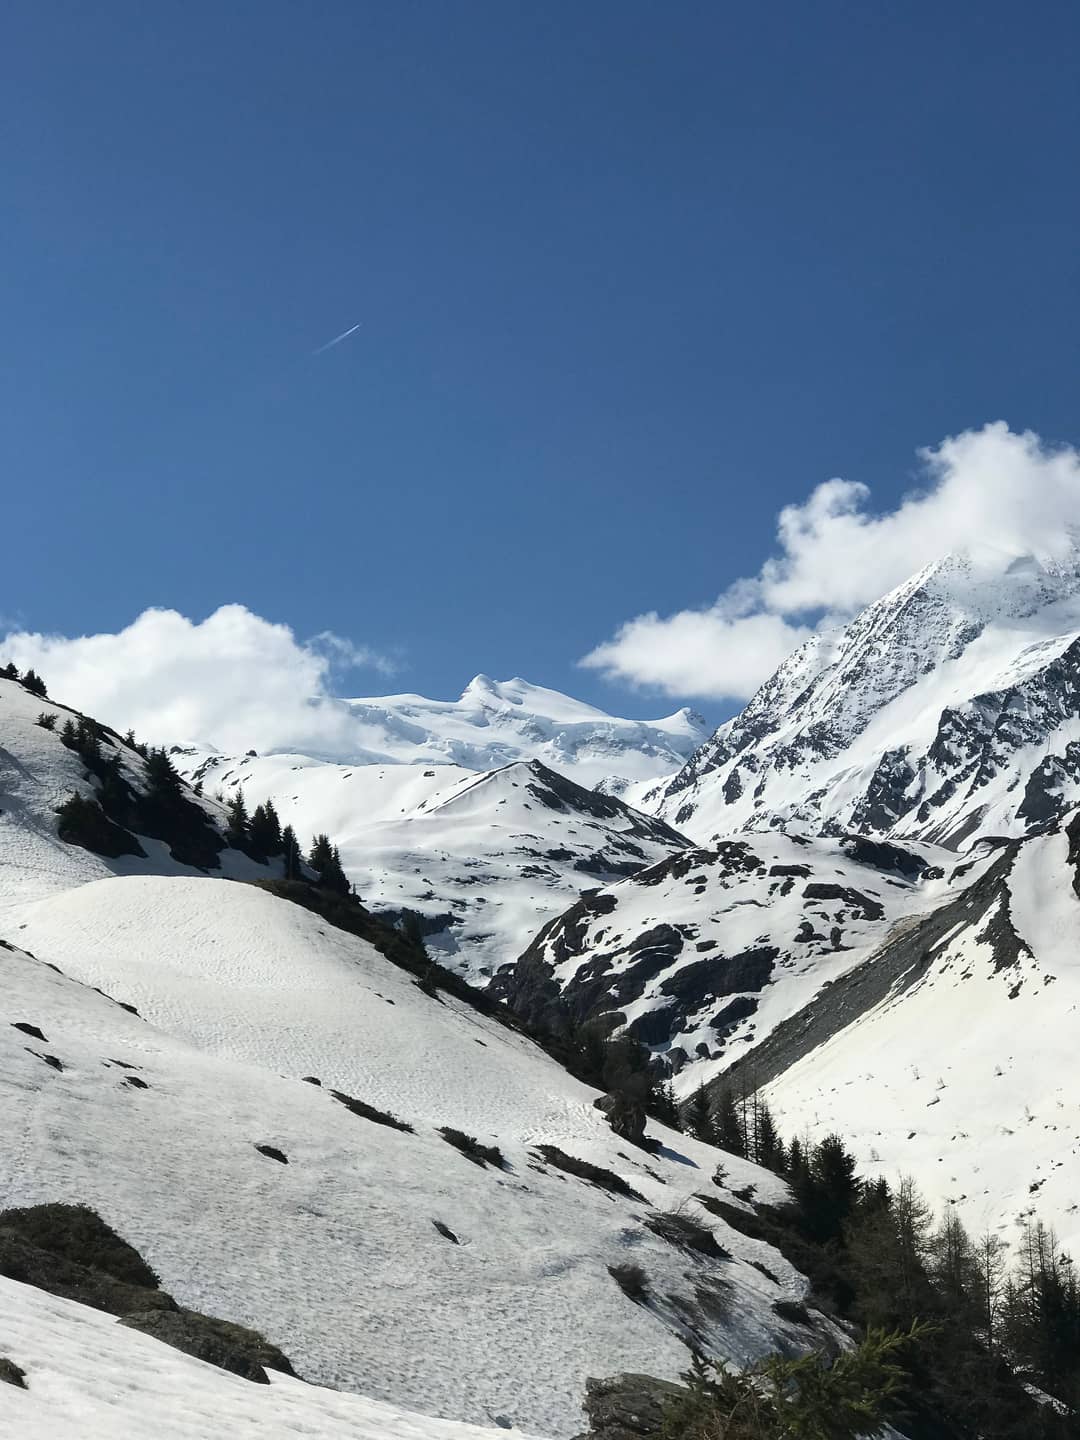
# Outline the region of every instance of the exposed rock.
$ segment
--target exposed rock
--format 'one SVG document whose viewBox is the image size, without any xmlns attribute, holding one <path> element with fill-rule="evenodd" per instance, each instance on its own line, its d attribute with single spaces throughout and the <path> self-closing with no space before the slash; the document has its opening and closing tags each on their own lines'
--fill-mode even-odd
<svg viewBox="0 0 1080 1440">
<path fill-rule="evenodd" d="M 240 1325 L 181 1308 L 169 1310 L 159 1309 L 130 1312 L 123 1316 L 122 1323 L 149 1335 L 183 1352 L 256 1383 L 269 1383 L 266 1368 L 295 1376 L 295 1371 L 284 1353 L 257 1332 Z"/>
<path fill-rule="evenodd" d="M 686 1394 L 684 1387 L 640 1373 L 625 1373 L 606 1379 L 588 1378 L 584 1407 L 591 1428 L 576 1440 L 637 1440 L 654 1435 L 662 1428 L 666 1405 Z"/>
<path fill-rule="evenodd" d="M 25 1371 L 8 1358 L 0 1356 L 0 1383 L 6 1383 L 18 1388 L 27 1389 Z"/>
</svg>

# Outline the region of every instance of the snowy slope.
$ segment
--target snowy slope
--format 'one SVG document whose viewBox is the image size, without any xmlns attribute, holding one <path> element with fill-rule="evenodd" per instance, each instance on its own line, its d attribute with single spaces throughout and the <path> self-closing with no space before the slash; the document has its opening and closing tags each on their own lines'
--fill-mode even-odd
<svg viewBox="0 0 1080 1440">
<path fill-rule="evenodd" d="M 311 758 L 348 767 L 395 765 L 453 767 L 475 772 L 488 771 L 519 760 L 538 760 L 590 788 L 600 783 L 617 792 L 629 783 L 653 780 L 673 774 L 709 733 L 701 716 L 685 708 L 657 721 L 638 721 L 614 716 L 557 692 L 517 678 L 500 682 L 478 674 L 455 701 L 437 701 L 411 694 L 333 701 L 349 717 L 341 731 L 346 737 L 334 752 Z M 187 773 L 203 768 L 208 790 L 218 783 L 217 773 L 241 757 L 226 757 L 204 744 L 187 747 Z"/>
<path fill-rule="evenodd" d="M 247 757 L 216 770 L 214 781 L 226 795 L 241 787 L 250 806 L 269 796 L 282 816 L 302 837 L 328 831 L 339 846 L 344 867 L 366 905 L 377 910 L 413 909 L 425 917 L 429 946 L 448 965 L 480 979 L 520 953 L 540 926 L 564 909 L 582 890 L 634 872 L 684 847 L 687 842 L 662 821 L 629 808 L 617 798 L 580 787 L 535 761 L 519 761 L 479 776 L 455 766 L 334 766 L 293 756 Z"/>
<path fill-rule="evenodd" d="M 78 754 L 63 744 L 59 733 L 67 719 L 79 720 L 79 713 L 50 699 L 40 699 L 12 680 L 0 679 L 0 915 L 7 906 L 114 874 L 150 873 L 195 874 L 197 870 L 176 860 L 165 842 L 136 834 L 146 858 L 128 854 L 112 860 L 58 839 L 56 807 L 74 793 L 95 796 L 99 787 Z M 111 732 L 104 731 L 103 750 L 119 757 L 121 776 L 136 793 L 147 788 L 143 759 Z M 234 850 L 224 849 L 218 860 L 221 873 L 244 878 L 268 871 Z M 188 792 L 188 800 L 203 811 L 210 825 L 219 828 L 224 814 L 213 801 L 198 799 Z M 56 730 L 45 729 L 36 722 L 42 713 L 55 716 Z"/>
<path fill-rule="evenodd" d="M 989 1226 L 1011 1240 L 1024 1214 L 1055 1224 L 1066 1249 L 1080 1245 L 1080 1211 L 1075 1182 L 1080 1160 L 1080 1105 L 1075 1084 L 1077 1027 L 1080 1022 L 1080 905 L 1076 889 L 1080 823 L 1074 818 L 1069 827 L 990 851 L 972 872 L 972 882 L 959 896 L 896 938 L 778 1030 L 745 1061 L 765 1081 L 786 1133 L 838 1131 L 853 1148 L 868 1173 L 911 1174 L 937 1208 L 952 1203 L 972 1234 Z"/>
<path fill-rule="evenodd" d="M 0 1355 L 15 1361 L 26 1374 L 26 1390 L 4 1385 L 0 1389 L 0 1434 L 15 1440 L 165 1440 L 207 1440 L 227 1434 L 233 1440 L 293 1440 L 300 1435 L 322 1440 L 488 1440 L 520 1432 L 475 1427 L 410 1413 L 358 1396 L 272 1374 L 270 1386 L 256 1385 L 202 1362 L 118 1323 L 114 1317 L 0 1277 Z"/>
<path fill-rule="evenodd" d="M 939 860 L 954 858 L 925 846 L 908 849 L 852 837 L 842 840 L 752 834 L 705 849 L 685 850 L 622 882 L 590 893 L 548 925 L 513 966 L 506 966 L 491 985 L 494 992 L 532 1020 L 543 1020 L 564 1009 L 577 1021 L 608 1015 L 669 1061 L 683 1095 L 727 1067 L 878 946 L 899 921 L 938 905 L 950 890 Z"/>
<path fill-rule="evenodd" d="M 644 801 L 700 843 L 748 829 L 797 828 L 823 833 L 860 832 L 960 846 L 976 835 L 1024 835 L 1080 798 L 1080 554 L 1063 563 L 994 551 L 951 555 L 933 564 L 868 608 L 844 630 L 815 637 L 786 661 L 741 713 L 719 729 L 675 778 Z"/>
<path fill-rule="evenodd" d="M 368 945 L 253 887 L 210 879 L 136 877 L 103 880 L 25 906 L 6 918 L 7 935 L 36 955 L 0 948 L 0 1206 L 60 1198 L 89 1204 L 144 1254 L 182 1304 L 255 1326 L 283 1347 L 304 1377 L 425 1413 L 488 1424 L 497 1414 L 549 1436 L 576 1433 L 585 1376 L 635 1368 L 672 1376 L 685 1368 L 689 1340 L 742 1359 L 798 1337 L 770 1308 L 776 1298 L 801 1294 L 805 1284 L 780 1257 L 720 1225 L 731 1262 L 692 1259 L 642 1226 L 649 1208 L 674 1209 L 709 1185 L 716 1152 L 654 1126 L 668 1148 L 653 1157 L 630 1149 L 610 1132 L 588 1091 L 524 1038 L 448 998 L 432 999 Z M 535 1158 L 544 1141 L 619 1174 L 644 1198 L 634 1201 L 594 1188 Z M 435 1132 L 448 1124 L 501 1147 L 506 1170 L 474 1166 Z M 606 1267 L 631 1260 L 645 1268 L 657 1299 L 650 1310 L 634 1304 L 617 1288 Z M 406 1134 L 360 1118 L 331 1097 L 331 1087 L 395 1114 L 416 1129 Z M 783 1194 L 776 1178 L 732 1159 L 726 1185 L 756 1184 L 761 1199 Z M 696 1288 L 730 1284 L 730 1305 L 707 1314 Z M 288 1157 L 287 1166 L 259 1154 L 256 1144 L 274 1145 Z M 779 1285 L 746 1262 L 763 1257 Z M 44 1042 L 12 1026 L 39 1026 Z"/>
</svg>

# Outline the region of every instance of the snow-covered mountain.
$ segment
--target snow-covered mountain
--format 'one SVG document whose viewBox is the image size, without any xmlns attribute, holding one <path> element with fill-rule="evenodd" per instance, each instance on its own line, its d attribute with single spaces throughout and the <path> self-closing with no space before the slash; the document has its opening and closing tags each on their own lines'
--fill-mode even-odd
<svg viewBox="0 0 1080 1440">
<path fill-rule="evenodd" d="M 927 846 L 905 847 L 855 836 L 837 840 L 770 834 L 750 834 L 703 849 L 685 849 L 621 882 L 589 892 L 545 927 L 515 963 L 501 968 L 491 990 L 534 1023 L 553 1024 L 564 1016 L 577 1023 L 602 1017 L 612 1026 L 624 1027 L 669 1062 L 682 1095 L 721 1072 L 878 947 L 898 923 L 940 904 L 951 891 L 941 860 L 953 867 L 956 858 Z"/>
<path fill-rule="evenodd" d="M 780 1344 L 806 1342 L 772 1305 L 804 1296 L 806 1282 L 776 1253 L 711 1218 L 692 1197 L 703 1189 L 738 1203 L 726 1190 L 754 1184 L 759 1198 L 780 1199 L 783 1183 L 758 1168 L 725 1157 L 723 1192 L 711 1180 L 718 1156 L 709 1146 L 649 1125 L 660 1144 L 655 1154 L 618 1139 L 594 1103 L 597 1097 L 519 1033 L 446 993 L 429 994 L 360 938 L 254 886 L 201 877 L 122 877 L 90 882 L 5 915 L 0 949 L 0 1207 L 63 1200 L 88 1204 L 145 1256 L 180 1304 L 254 1327 L 281 1346 L 301 1375 L 321 1385 L 355 1389 L 374 1401 L 490 1425 L 498 1416 L 550 1437 L 579 1430 L 586 1376 L 636 1369 L 673 1377 L 685 1368 L 688 1342 L 743 1360 Z M 699 1215 L 732 1258 L 689 1252 L 652 1229 L 654 1211 Z M 608 1268 L 640 1265 L 651 1299 L 638 1305 L 622 1291 Z M 463 1136 L 476 1137 L 484 1152 L 460 1153 Z"/>
<path fill-rule="evenodd" d="M 724 724 L 670 782 L 653 792 L 648 805 L 700 843 L 745 831 L 782 828 L 830 834 L 852 831 L 961 846 L 978 835 L 1027 833 L 1080 799 L 1080 551 L 1063 561 L 982 550 L 951 555 L 929 566 L 867 609 L 843 630 L 816 635 L 786 661 L 737 716 Z"/>
<path fill-rule="evenodd" d="M 669 776 L 686 761 L 709 734 L 703 718 L 687 708 L 654 722 L 619 718 L 556 691 L 517 678 L 499 682 L 477 674 L 456 701 L 439 701 L 412 694 L 327 701 L 340 713 L 336 748 L 308 759 L 338 763 L 352 770 L 362 766 L 453 767 L 479 773 L 522 760 L 537 760 L 590 788 L 600 785 L 617 793 L 627 785 Z M 187 774 L 206 764 L 207 777 L 238 759 L 220 754 L 211 742 L 187 745 Z"/>
<path fill-rule="evenodd" d="M 446 964 L 480 980 L 520 953 L 541 925 L 564 909 L 582 890 L 631 874 L 684 847 L 688 842 L 660 819 L 634 810 L 613 795 L 586 789 L 534 760 L 514 762 L 480 775 L 454 766 L 393 765 L 343 766 L 299 756 L 245 756 L 227 763 L 204 765 L 193 773 L 226 795 L 242 788 L 249 806 L 270 796 L 283 820 L 304 837 L 323 831 L 335 837 L 345 870 L 366 905 L 382 912 L 413 911 L 422 916 L 428 944 Z"/>
</svg>

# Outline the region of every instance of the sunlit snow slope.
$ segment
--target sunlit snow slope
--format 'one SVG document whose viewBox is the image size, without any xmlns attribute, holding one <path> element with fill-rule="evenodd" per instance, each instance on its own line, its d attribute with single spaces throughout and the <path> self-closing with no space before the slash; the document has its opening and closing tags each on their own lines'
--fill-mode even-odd
<svg viewBox="0 0 1080 1440">
<path fill-rule="evenodd" d="M 716 1152 L 653 1126 L 668 1149 L 648 1156 L 617 1140 L 594 1105 L 594 1096 L 524 1038 L 446 996 L 434 1000 L 368 945 L 255 888 L 219 880 L 139 877 L 103 880 L 23 907 L 6 918 L 7 937 L 35 954 L 0 948 L 0 1206 L 58 1199 L 88 1203 L 144 1254 L 180 1303 L 256 1326 L 284 1349 L 304 1377 L 426 1413 L 487 1424 L 497 1415 L 553 1437 L 577 1432 L 585 1378 L 630 1368 L 673 1376 L 685 1368 L 689 1343 L 744 1359 L 775 1346 L 785 1329 L 771 1302 L 802 1293 L 806 1285 L 778 1255 L 720 1225 L 730 1262 L 693 1257 L 655 1236 L 642 1223 L 650 1208 L 673 1209 L 710 1185 Z M 609 1194 L 542 1161 L 536 1147 L 547 1142 L 621 1176 L 641 1199 Z M 506 1169 L 474 1165 L 436 1133 L 448 1124 L 501 1148 Z M 612 1280 L 607 1266 L 630 1260 L 643 1266 L 657 1299 L 649 1309 L 633 1304 Z M 762 1199 L 782 1194 L 780 1181 L 732 1159 L 724 1185 L 755 1184 Z M 399 1116 L 415 1133 L 402 1132 L 351 1113 L 332 1089 Z M 283 1152 L 287 1165 L 258 1153 L 260 1143 Z M 701 1295 L 729 1295 L 730 1304 L 703 1306 Z M 779 1283 L 747 1263 L 761 1257 Z M 36 1025 L 44 1041 L 15 1025 Z"/>
<path fill-rule="evenodd" d="M 0 1391 L 0 1435 L 16 1440 L 182 1440 L 295 1440 L 300 1435 L 322 1440 L 492 1440 L 508 1431 L 475 1427 L 414 1414 L 352 1394 L 315 1386 L 272 1372 L 270 1386 L 257 1385 L 188 1356 L 121 1324 L 113 1317 L 0 1276 L 0 1355 L 15 1361 L 26 1374 L 26 1389 L 4 1385 Z"/>
</svg>

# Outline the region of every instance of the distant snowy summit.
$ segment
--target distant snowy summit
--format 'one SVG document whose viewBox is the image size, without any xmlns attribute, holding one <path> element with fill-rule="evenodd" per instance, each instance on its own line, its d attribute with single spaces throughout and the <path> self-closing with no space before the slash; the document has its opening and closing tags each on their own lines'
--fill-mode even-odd
<svg viewBox="0 0 1080 1440">
<path fill-rule="evenodd" d="M 617 717 L 565 695 L 518 678 L 497 682 L 482 674 L 473 678 L 457 701 L 437 701 L 410 694 L 347 700 L 343 702 L 369 737 L 368 745 L 385 760 L 450 764 L 481 772 L 520 760 L 538 760 L 589 787 L 604 781 L 631 782 L 663 777 L 688 759 L 707 737 L 709 731 L 702 717 L 686 707 L 655 721 L 640 721 Z"/>
<path fill-rule="evenodd" d="M 1061 557 L 1039 557 L 984 548 L 939 559 L 870 606 L 845 628 L 816 635 L 785 661 L 738 715 L 721 726 L 672 780 L 652 791 L 644 803 L 700 843 L 747 830 L 784 829 L 836 835 L 851 832 L 933 841 L 957 848 L 978 835 L 1028 833 L 1080 800 L 1080 552 L 1071 544 Z"/>
<path fill-rule="evenodd" d="M 441 701 L 410 693 L 336 701 L 348 718 L 338 750 L 314 758 L 346 765 L 437 765 L 484 772 L 521 760 L 537 760 L 590 788 L 598 786 L 619 794 L 627 785 L 658 780 L 676 771 L 706 739 L 710 731 L 703 718 L 687 707 L 659 720 L 643 721 L 617 717 L 565 695 L 518 678 L 497 682 L 482 674 L 471 679 L 458 700 Z M 196 744 L 185 749 L 204 760 L 214 757 L 213 746 Z"/>
</svg>

